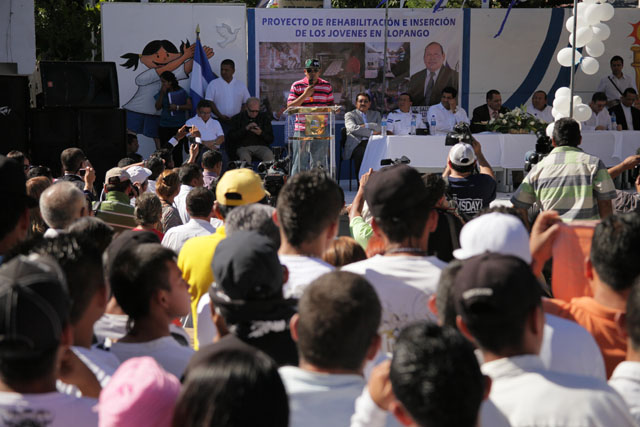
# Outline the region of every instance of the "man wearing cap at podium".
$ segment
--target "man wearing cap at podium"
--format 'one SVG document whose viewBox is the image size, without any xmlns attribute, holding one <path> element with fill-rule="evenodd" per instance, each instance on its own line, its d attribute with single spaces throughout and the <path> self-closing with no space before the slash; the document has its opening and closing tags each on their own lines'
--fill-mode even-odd
<svg viewBox="0 0 640 427">
<path fill-rule="evenodd" d="M 312 58 L 305 61 L 304 67 L 305 78 L 292 84 L 287 102 L 287 107 L 325 107 L 334 105 L 334 98 L 332 88 L 329 82 L 319 77 L 320 69 L 320 63 L 318 59 Z M 291 175 L 295 175 L 299 171 L 321 166 L 326 169 L 329 147 L 329 139 L 312 139 L 299 142 L 303 149 L 301 153 L 298 143 L 293 145 Z M 318 124 L 325 130 L 306 128 L 306 116 L 298 115 L 295 120 L 294 137 L 313 136 L 327 136 L 327 114 L 321 116 L 325 118 L 323 123 Z"/>
</svg>

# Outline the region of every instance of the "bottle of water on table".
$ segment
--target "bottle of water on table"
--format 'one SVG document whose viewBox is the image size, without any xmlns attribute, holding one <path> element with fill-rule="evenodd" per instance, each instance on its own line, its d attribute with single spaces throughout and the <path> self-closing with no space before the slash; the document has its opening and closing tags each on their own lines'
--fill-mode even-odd
<svg viewBox="0 0 640 427">
<path fill-rule="evenodd" d="M 387 118 L 386 116 L 382 118 L 381 125 L 381 135 L 382 137 L 386 137 L 387 135 Z"/>
<path fill-rule="evenodd" d="M 436 118 L 435 114 L 432 114 L 430 118 L 430 133 L 431 135 L 435 135 L 436 133 Z"/>
<path fill-rule="evenodd" d="M 617 130 L 617 124 L 616 117 L 615 113 L 611 113 L 611 119 L 612 129 L 610 130 Z"/>
<path fill-rule="evenodd" d="M 410 135 L 415 135 L 416 133 L 416 118 L 415 114 L 412 114 L 411 119 Z"/>
</svg>

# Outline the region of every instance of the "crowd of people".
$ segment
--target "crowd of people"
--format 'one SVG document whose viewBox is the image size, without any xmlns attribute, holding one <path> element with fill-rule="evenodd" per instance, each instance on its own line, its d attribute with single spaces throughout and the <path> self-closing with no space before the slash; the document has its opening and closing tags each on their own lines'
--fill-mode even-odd
<svg viewBox="0 0 640 427">
<path fill-rule="evenodd" d="M 222 82 L 209 87 L 213 101 L 202 100 L 190 122 L 167 122 L 158 150 L 145 160 L 127 157 L 107 171 L 102 184 L 82 150 L 72 147 L 61 152 L 62 175 L 54 178 L 46 168 L 30 166 L 28 155 L 16 151 L 0 157 L 0 191 L 7 204 L 0 215 L 0 425 L 69 426 L 387 426 L 637 426 L 640 422 L 640 244 L 640 215 L 625 193 L 615 189 L 612 179 L 640 164 L 640 156 L 632 156 L 607 170 L 600 160 L 580 150 L 581 126 L 569 117 L 555 121 L 551 153 L 532 168 L 512 198 L 512 207 L 490 207 L 496 196 L 496 178 L 476 139 L 452 146 L 442 174 L 423 174 L 403 163 L 364 173 L 352 204 L 346 206 L 344 191 L 322 166 L 325 140 L 309 138 L 294 154 L 301 169 L 290 176 L 275 198 L 250 166 L 226 170 L 221 146 L 233 134 L 240 159 L 272 158 L 269 120 L 261 118 L 257 98 L 240 99 L 237 113 L 224 106 L 234 90 L 233 63 L 223 62 Z M 370 134 L 382 131 L 379 113 L 370 111 L 368 94 L 357 95 L 356 110 L 345 117 L 348 136 L 345 149 L 356 157 Z M 331 93 L 319 75 L 319 62 L 313 58 L 305 62 L 305 78 L 293 84 L 289 105 L 327 104 Z M 388 132 L 403 134 L 410 127 L 425 125 L 410 114 L 412 95 L 402 94 L 398 110 L 388 115 Z M 444 87 L 441 104 L 431 108 L 438 124 L 465 112 L 455 106 L 456 88 Z M 187 109 L 188 97 L 173 104 L 171 76 L 166 75 L 157 102 L 170 113 Z M 485 110 L 472 113 L 489 117 L 502 109 L 498 91 L 489 92 Z M 338 237 L 340 216 L 348 216 L 350 235 Z M 533 106 L 539 110 L 547 95 L 536 91 Z M 438 44 L 427 47 L 431 56 L 439 54 Z M 299 121 L 297 132 L 304 136 L 307 124 Z M 571 246 L 578 239 L 586 248 Z"/>
</svg>

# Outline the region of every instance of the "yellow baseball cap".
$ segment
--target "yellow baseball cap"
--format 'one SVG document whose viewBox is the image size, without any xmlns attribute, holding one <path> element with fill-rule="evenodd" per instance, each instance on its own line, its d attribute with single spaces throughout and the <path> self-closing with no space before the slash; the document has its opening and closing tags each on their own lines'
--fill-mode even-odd
<svg viewBox="0 0 640 427">
<path fill-rule="evenodd" d="M 252 170 L 245 168 L 240 168 L 228 171 L 222 176 L 216 187 L 216 199 L 220 204 L 230 206 L 239 206 L 259 202 L 270 194 L 264 188 L 260 176 Z"/>
</svg>

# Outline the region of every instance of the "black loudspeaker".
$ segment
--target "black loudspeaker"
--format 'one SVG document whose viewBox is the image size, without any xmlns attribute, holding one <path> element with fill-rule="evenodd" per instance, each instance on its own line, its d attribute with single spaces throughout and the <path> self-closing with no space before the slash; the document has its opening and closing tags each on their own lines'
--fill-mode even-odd
<svg viewBox="0 0 640 427">
<path fill-rule="evenodd" d="M 27 153 L 28 128 L 29 96 L 28 77 L 19 75 L 0 75 L 0 136 L 0 154 L 6 154 L 12 150 L 17 150 Z"/>
<path fill-rule="evenodd" d="M 61 152 L 66 148 L 78 146 L 78 127 L 77 112 L 70 108 L 57 108 L 55 109 L 36 109 L 31 111 L 31 163 L 34 165 L 41 165 L 49 167 L 55 176 L 59 176 L 61 171 L 60 156 Z"/>
<path fill-rule="evenodd" d="M 125 109 L 83 109 L 78 112 L 80 146 L 96 171 L 95 187 L 100 188 L 104 181 L 104 176 L 109 169 L 116 166 L 119 160 L 126 156 L 126 128 Z"/>
<path fill-rule="evenodd" d="M 42 83 L 43 94 L 38 100 L 38 107 L 64 107 L 87 108 L 95 107 L 102 108 L 119 108 L 119 93 L 115 62 L 59 62 L 41 61 L 39 65 Z"/>
</svg>

